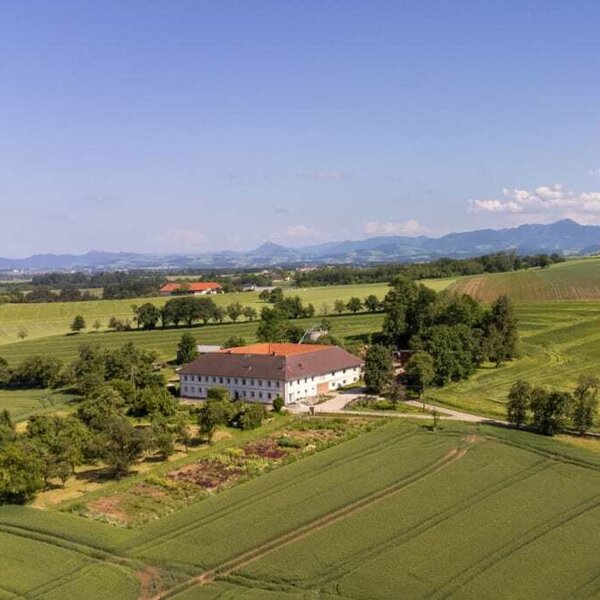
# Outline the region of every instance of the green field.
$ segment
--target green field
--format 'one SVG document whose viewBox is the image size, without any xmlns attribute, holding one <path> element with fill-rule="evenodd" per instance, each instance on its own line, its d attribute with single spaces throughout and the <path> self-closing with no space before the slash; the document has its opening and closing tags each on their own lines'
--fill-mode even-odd
<svg viewBox="0 0 600 600">
<path fill-rule="evenodd" d="M 98 319 L 105 330 L 111 316 L 121 319 L 132 318 L 132 305 L 151 302 L 161 307 L 169 298 L 159 297 L 157 298 L 141 298 L 121 300 L 104 300 L 83 302 L 26 304 L 8 304 L 0 305 L 0 345 L 18 341 L 18 332 L 22 329 L 27 330 L 27 340 L 69 333 L 71 323 L 76 315 L 82 315 L 86 320 L 88 329 L 92 329 L 94 322 Z M 299 295 L 304 303 L 312 303 L 316 310 L 316 315 L 321 315 L 326 307 L 329 313 L 333 313 L 333 302 L 338 299 L 346 302 L 355 295 L 362 300 L 372 293 L 382 300 L 388 289 L 388 283 L 380 283 L 306 288 L 285 288 L 285 295 Z M 210 296 L 219 305 L 224 306 L 238 301 L 245 306 L 252 306 L 259 311 L 265 304 L 259 300 L 257 292 L 246 292 Z M 423 283 L 440 292 L 456 281 L 453 277 L 448 279 L 426 280 Z"/>
<path fill-rule="evenodd" d="M 600 257 L 571 260 L 543 269 L 538 268 L 513 272 L 490 274 L 460 278 L 449 286 L 450 290 L 457 293 L 466 293 L 479 300 L 491 302 L 500 294 L 508 294 L 515 303 L 537 303 L 546 301 L 565 300 L 600 300 Z"/>
<path fill-rule="evenodd" d="M 83 315 L 90 330 L 97 319 L 101 322 L 102 328 L 106 328 L 111 315 L 121 319 L 132 318 L 132 305 L 151 302 L 161 307 L 168 299 L 164 297 L 118 300 L 103 300 L 83 302 L 27 304 L 8 304 L 0 305 L 0 345 L 18 341 L 18 331 L 23 328 L 27 330 L 29 339 L 38 338 L 69 333 L 71 324 L 75 315 Z M 363 299 L 372 293 L 382 299 L 387 290 L 387 283 L 345 286 L 331 286 L 316 288 L 304 288 L 285 290 L 287 295 L 299 295 L 304 302 L 314 304 L 317 314 L 321 314 L 324 304 L 328 306 L 329 312 L 333 312 L 333 303 L 337 298 L 347 302 L 353 295 Z M 248 292 L 210 296 L 216 303 L 223 306 L 239 301 L 245 306 L 252 306 L 259 311 L 265 304 L 259 300 L 257 292 Z M 435 282 L 443 287 L 443 283 Z"/>
<path fill-rule="evenodd" d="M 162 573 L 163 597 L 183 599 L 212 598 L 375 598 L 596 597 L 600 592 L 600 571 L 597 560 L 600 544 L 600 454 L 527 433 L 489 427 L 447 423 L 436 434 L 421 425 L 395 420 L 368 433 L 243 483 L 138 528 L 123 529 L 68 514 L 17 507 L 0 507 L 0 597 L 89 598 L 120 598 L 154 597 L 140 588 L 144 573 Z"/>
<path fill-rule="evenodd" d="M 490 366 L 481 369 L 467 381 L 448 385 L 441 389 L 429 391 L 428 396 L 441 404 L 467 410 L 475 413 L 504 418 L 506 396 L 511 385 L 518 379 L 525 379 L 534 384 L 565 389 L 574 386 L 578 376 L 582 374 L 598 374 L 598 364 L 600 360 L 600 302 L 548 302 L 539 304 L 525 304 L 517 307 L 521 340 L 521 357 L 498 368 Z"/>
<path fill-rule="evenodd" d="M 156 350 L 162 359 L 171 360 L 175 358 L 177 344 L 184 332 L 192 332 L 199 344 L 221 344 L 234 335 L 243 337 L 249 342 L 254 342 L 258 321 L 206 325 L 189 328 L 174 328 L 143 331 L 116 332 L 112 331 L 97 333 L 93 332 L 74 335 L 59 335 L 13 343 L 0 346 L 0 355 L 13 364 L 33 354 L 51 354 L 68 362 L 76 357 L 79 347 L 84 343 L 92 342 L 102 347 L 113 348 L 131 341 L 143 348 Z M 351 339 L 355 336 L 361 336 L 381 329 L 383 314 L 366 314 L 334 316 L 329 318 L 333 325 L 332 334 L 345 339 Z M 292 321 L 296 325 L 306 328 L 319 323 L 320 317 L 309 319 L 300 319 Z"/>
</svg>

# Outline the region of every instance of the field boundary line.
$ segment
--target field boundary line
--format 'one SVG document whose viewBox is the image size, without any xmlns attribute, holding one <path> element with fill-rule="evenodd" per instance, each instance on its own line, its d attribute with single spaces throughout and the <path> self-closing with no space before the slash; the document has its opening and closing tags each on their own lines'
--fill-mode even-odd
<svg viewBox="0 0 600 600">
<path fill-rule="evenodd" d="M 151 600 L 158 600 L 170 597 L 196 585 L 202 585 L 214 580 L 218 577 L 222 577 L 259 559 L 277 549 L 295 542 L 321 529 L 363 509 L 393 494 L 404 490 L 447 467 L 464 457 L 469 448 L 453 448 L 446 455 L 400 481 L 369 494 L 358 500 L 325 515 L 293 531 L 275 538 L 249 551 L 231 559 L 178 586 L 166 591 L 160 595 L 156 596 Z"/>
</svg>

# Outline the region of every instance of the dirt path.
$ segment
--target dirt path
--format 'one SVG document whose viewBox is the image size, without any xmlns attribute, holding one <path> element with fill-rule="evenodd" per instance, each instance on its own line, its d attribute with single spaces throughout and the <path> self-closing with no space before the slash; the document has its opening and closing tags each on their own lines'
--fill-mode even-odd
<svg viewBox="0 0 600 600">
<path fill-rule="evenodd" d="M 196 585 L 203 585 L 212 581 L 217 577 L 223 577 L 260 559 L 269 553 L 296 542 L 325 527 L 333 524 L 398 492 L 411 487 L 451 465 L 465 456 L 469 447 L 453 448 L 443 457 L 432 464 L 402 480 L 370 494 L 354 502 L 329 513 L 289 533 L 282 535 L 251 550 L 225 562 L 198 576 L 161 593 L 150 600 L 158 600 L 172 597 L 177 594 Z M 463 440 L 469 445 L 476 443 L 478 439 L 473 437 Z"/>
</svg>

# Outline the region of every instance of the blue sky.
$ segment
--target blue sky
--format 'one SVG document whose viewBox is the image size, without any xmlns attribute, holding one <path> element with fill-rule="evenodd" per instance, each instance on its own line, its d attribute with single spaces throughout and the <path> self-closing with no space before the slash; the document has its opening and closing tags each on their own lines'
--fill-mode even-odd
<svg viewBox="0 0 600 600">
<path fill-rule="evenodd" d="M 438 235 L 451 231 L 549 221 L 568 216 L 587 223 L 600 223 L 600 2 L 540 2 L 260 1 L 31 1 L 3 0 L 0 11 L 0 256 L 21 256 L 41 252 L 81 252 L 93 249 L 157 252 L 252 248 L 268 240 L 293 246 L 395 233 Z"/>
</svg>

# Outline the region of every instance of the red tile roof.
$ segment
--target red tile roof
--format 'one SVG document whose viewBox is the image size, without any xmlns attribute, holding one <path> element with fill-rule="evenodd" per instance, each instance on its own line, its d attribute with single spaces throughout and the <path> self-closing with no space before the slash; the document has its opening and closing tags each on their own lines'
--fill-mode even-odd
<svg viewBox="0 0 600 600">
<path fill-rule="evenodd" d="M 331 348 L 331 345 L 302 344 L 295 343 L 258 343 L 250 345 L 220 350 L 221 352 L 231 354 L 244 354 L 261 355 L 284 356 L 289 356 L 308 353 Z"/>
<path fill-rule="evenodd" d="M 292 381 L 303 378 L 324 375 L 330 372 L 363 366 L 363 361 L 337 346 L 315 345 L 304 345 L 301 351 L 282 353 L 286 348 L 280 348 L 277 354 L 277 347 L 302 346 L 297 344 L 258 344 L 234 349 L 202 355 L 181 369 L 180 374 L 186 374 L 225 377 L 249 378 Z M 264 346 L 275 347 L 275 354 L 264 352 Z M 258 348 L 257 352 L 251 351 Z"/>
<path fill-rule="evenodd" d="M 181 283 L 171 282 L 164 285 L 160 288 L 160 292 L 167 293 L 171 293 L 181 291 L 198 292 L 223 289 L 219 283 L 213 282 L 198 282 L 186 284 L 187 283 Z"/>
</svg>

